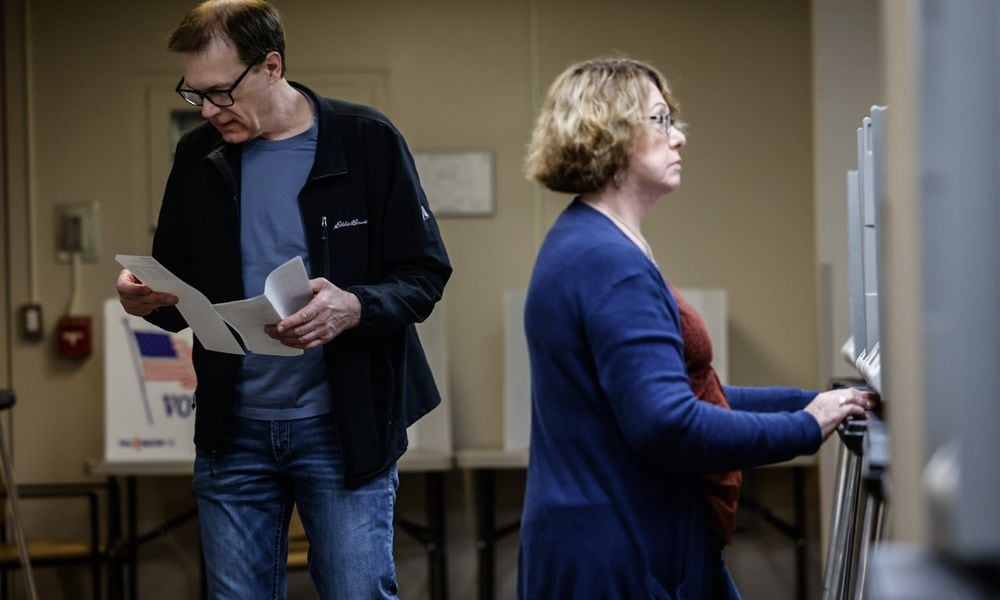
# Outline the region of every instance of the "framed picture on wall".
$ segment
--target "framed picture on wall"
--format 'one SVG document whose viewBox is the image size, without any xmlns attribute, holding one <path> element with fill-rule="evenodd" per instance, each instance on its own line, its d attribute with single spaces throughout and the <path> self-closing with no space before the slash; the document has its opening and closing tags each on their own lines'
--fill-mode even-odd
<svg viewBox="0 0 1000 600">
<path fill-rule="evenodd" d="M 420 151 L 413 154 L 420 179 L 432 211 L 439 217 L 489 217 L 495 213 L 495 190 L 494 153 L 488 150 L 464 150 L 460 151 Z"/>
</svg>

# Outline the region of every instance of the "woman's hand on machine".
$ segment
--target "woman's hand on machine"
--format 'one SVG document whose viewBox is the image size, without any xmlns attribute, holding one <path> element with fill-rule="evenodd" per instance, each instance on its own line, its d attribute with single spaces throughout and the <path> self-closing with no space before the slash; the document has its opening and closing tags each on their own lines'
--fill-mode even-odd
<svg viewBox="0 0 1000 600">
<path fill-rule="evenodd" d="M 803 409 L 816 419 L 821 429 L 823 441 L 829 437 L 840 423 L 850 416 L 865 417 L 866 411 L 874 409 L 879 401 L 879 395 L 873 391 L 865 391 L 854 388 L 845 388 L 824 392 L 818 395 Z"/>
</svg>

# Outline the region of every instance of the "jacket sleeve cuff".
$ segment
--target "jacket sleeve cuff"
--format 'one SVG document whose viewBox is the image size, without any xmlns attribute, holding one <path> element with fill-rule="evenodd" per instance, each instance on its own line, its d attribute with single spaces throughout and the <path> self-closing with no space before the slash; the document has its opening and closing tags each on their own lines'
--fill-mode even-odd
<svg viewBox="0 0 1000 600">
<path fill-rule="evenodd" d="M 371 296 L 365 286 L 351 286 L 344 289 L 348 292 L 354 295 L 358 298 L 360 305 L 360 312 L 358 325 L 354 329 L 361 333 L 372 328 L 372 317 L 379 311 L 372 305 L 374 304 L 371 300 Z"/>
<path fill-rule="evenodd" d="M 801 454 L 813 454 L 818 451 L 822 443 L 822 432 L 819 424 L 813 416 L 803 410 L 793 414 L 799 425 L 802 435 L 803 448 Z"/>
<path fill-rule="evenodd" d="M 811 389 L 807 389 L 805 390 L 800 390 L 799 405 L 796 410 L 802 410 L 806 406 L 819 394 L 819 390 Z"/>
<path fill-rule="evenodd" d="M 176 332 L 180 331 L 188 327 L 188 325 L 175 306 L 165 306 L 156 309 L 148 315 L 143 318 L 148 322 L 158 327 L 167 331 Z"/>
</svg>

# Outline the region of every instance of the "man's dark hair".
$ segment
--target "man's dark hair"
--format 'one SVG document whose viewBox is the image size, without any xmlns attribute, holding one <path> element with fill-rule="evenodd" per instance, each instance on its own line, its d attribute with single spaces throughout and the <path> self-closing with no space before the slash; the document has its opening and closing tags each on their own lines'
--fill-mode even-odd
<svg viewBox="0 0 1000 600">
<path fill-rule="evenodd" d="M 283 28 L 280 15 L 274 7 L 264 0 L 207 0 L 190 11 L 171 35 L 168 42 L 168 50 L 179 53 L 192 54 L 204 51 L 216 36 L 235 48 L 240 62 L 247 66 L 262 59 L 268 52 L 277 51 L 282 59 L 282 77 L 285 71 L 285 45 Z"/>
</svg>

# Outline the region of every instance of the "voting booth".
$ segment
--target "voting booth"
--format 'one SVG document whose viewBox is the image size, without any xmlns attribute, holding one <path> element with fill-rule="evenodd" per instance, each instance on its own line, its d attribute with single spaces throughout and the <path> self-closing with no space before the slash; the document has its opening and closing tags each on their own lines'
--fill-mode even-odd
<svg viewBox="0 0 1000 600">
<path fill-rule="evenodd" d="M 883 258 L 881 254 L 883 206 L 885 194 L 885 151 L 886 107 L 873 106 L 856 131 L 858 168 L 847 173 L 848 279 L 851 335 L 843 349 L 844 358 L 854 366 L 865 385 L 881 394 L 883 403 L 891 403 L 891 394 L 883 390 L 881 332 L 885 297 L 880 292 L 882 285 Z M 878 414 L 870 413 L 867 419 L 849 419 L 838 428 L 839 448 L 834 504 L 822 595 L 824 600 L 837 600 L 863 597 L 868 578 L 868 567 L 873 548 L 885 538 L 887 518 L 887 492 L 886 473 L 889 461 L 886 429 Z"/>
<path fill-rule="evenodd" d="M 166 332 L 142 319 L 126 314 L 115 297 L 104 303 L 105 375 L 105 441 L 104 458 L 108 461 L 161 461 L 194 460 L 195 452 L 193 441 L 196 378 L 191 360 L 193 342 L 190 330 L 177 333 Z"/>
<path fill-rule="evenodd" d="M 424 450 L 450 455 L 452 451 L 452 428 L 450 406 L 450 376 L 448 366 L 448 354 L 445 301 L 441 301 L 437 304 L 429 317 L 424 321 L 416 325 L 416 329 L 441 398 L 441 404 L 407 429 L 408 445 L 408 452 L 415 450 Z"/>
</svg>

